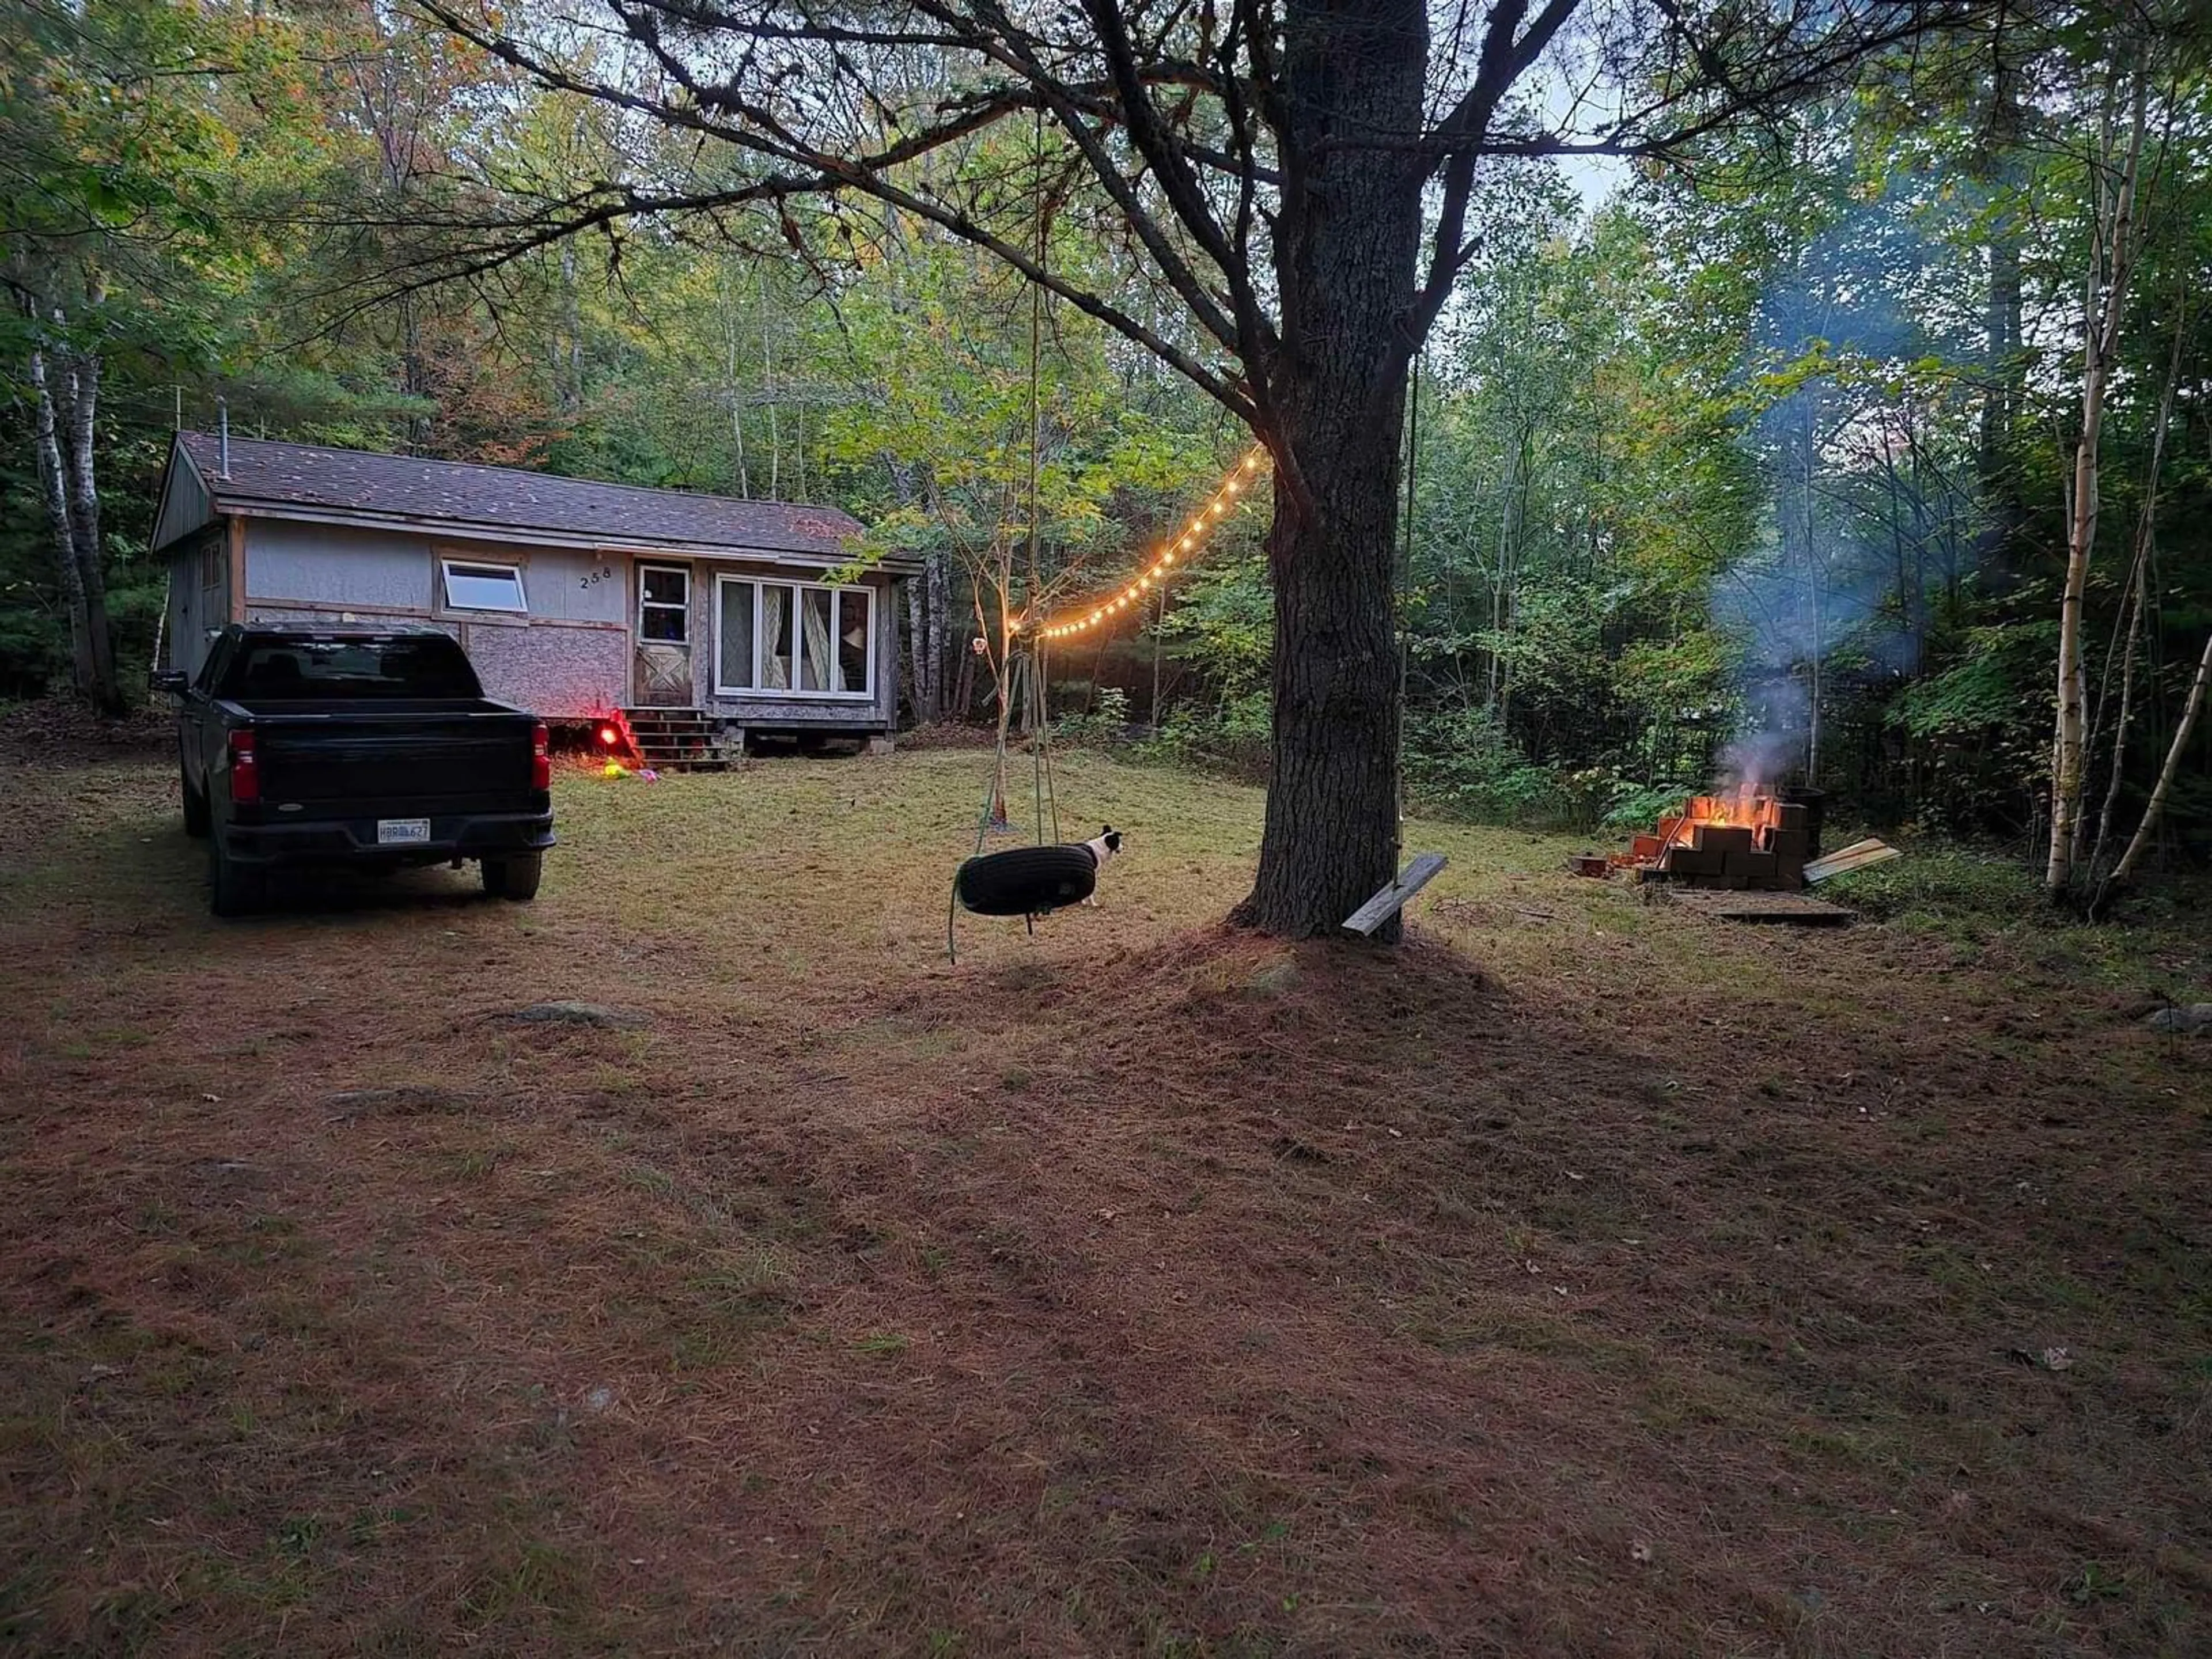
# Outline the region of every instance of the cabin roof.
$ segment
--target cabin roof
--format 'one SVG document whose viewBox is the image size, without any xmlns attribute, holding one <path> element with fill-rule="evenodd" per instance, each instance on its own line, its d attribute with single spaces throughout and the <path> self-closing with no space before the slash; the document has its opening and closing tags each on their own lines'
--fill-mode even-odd
<svg viewBox="0 0 2212 1659">
<path fill-rule="evenodd" d="M 834 507 L 752 500 L 562 477 L 520 469 L 231 436 L 226 471 L 222 441 L 214 434 L 185 430 L 177 434 L 171 465 L 182 458 L 207 493 L 212 511 L 465 530 L 476 535 L 508 532 L 521 540 L 551 538 L 599 546 L 712 554 L 752 550 L 796 555 L 820 563 L 853 557 L 861 525 Z"/>
</svg>

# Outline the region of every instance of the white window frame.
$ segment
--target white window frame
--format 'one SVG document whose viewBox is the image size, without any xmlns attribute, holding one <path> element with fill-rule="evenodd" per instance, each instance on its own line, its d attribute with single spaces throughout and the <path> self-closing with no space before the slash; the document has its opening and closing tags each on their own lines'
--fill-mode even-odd
<svg viewBox="0 0 2212 1659">
<path fill-rule="evenodd" d="M 524 569 L 520 564 L 507 561 L 447 556 L 440 557 L 440 603 L 444 611 L 507 616 L 528 616 L 529 611 Z M 512 574 L 520 604 L 514 606 L 470 604 L 453 598 L 452 573 L 458 567 L 489 571 L 496 570 Z"/>
<path fill-rule="evenodd" d="M 689 634 L 694 575 L 690 567 L 678 564 L 640 562 L 637 567 L 637 605 L 633 628 L 638 643 L 678 646 L 689 649 L 693 643 Z M 684 580 L 684 599 L 681 606 L 664 601 L 648 601 L 646 598 L 646 576 L 648 572 L 678 574 Z M 647 610 L 680 610 L 684 614 L 684 637 L 679 640 L 660 640 L 647 635 L 644 625 Z"/>
<path fill-rule="evenodd" d="M 867 704 L 876 701 L 878 683 L 878 629 L 874 611 L 878 600 L 878 590 L 861 584 L 842 585 L 787 578 L 716 572 L 713 647 L 715 694 L 719 696 L 748 696 L 836 703 Z M 836 597 L 851 592 L 865 595 L 867 608 L 866 687 L 859 691 L 833 691 L 726 684 L 722 682 L 722 592 L 725 585 L 748 585 L 755 589 L 751 610 L 752 661 L 757 679 L 764 659 L 763 621 L 765 610 L 759 590 L 770 586 L 800 591 L 827 591 L 832 597 L 832 651 L 839 636 L 836 625 L 841 605 Z M 803 678 L 802 659 L 805 648 L 803 622 L 793 593 L 793 679 Z"/>
</svg>

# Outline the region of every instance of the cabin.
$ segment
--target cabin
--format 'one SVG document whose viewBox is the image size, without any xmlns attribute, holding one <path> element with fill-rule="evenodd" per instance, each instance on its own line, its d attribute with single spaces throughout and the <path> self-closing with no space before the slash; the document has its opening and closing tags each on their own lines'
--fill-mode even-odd
<svg viewBox="0 0 2212 1659">
<path fill-rule="evenodd" d="M 196 674 L 213 635 L 230 621 L 428 623 L 454 635 L 472 659 L 489 695 L 532 709 L 550 721 L 623 723 L 647 758 L 728 757 L 750 739 L 812 743 L 836 738 L 887 747 L 898 715 L 895 581 L 913 570 L 896 557 L 856 572 L 858 522 L 833 508 L 609 483 L 506 468 L 182 430 L 173 438 L 151 545 L 169 567 L 164 665 Z"/>
</svg>

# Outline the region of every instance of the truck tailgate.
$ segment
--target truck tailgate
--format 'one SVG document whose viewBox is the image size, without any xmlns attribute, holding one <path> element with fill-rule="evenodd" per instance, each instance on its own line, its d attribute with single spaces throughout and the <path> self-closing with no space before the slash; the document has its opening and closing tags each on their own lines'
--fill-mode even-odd
<svg viewBox="0 0 2212 1659">
<path fill-rule="evenodd" d="M 491 806 L 531 793 L 533 720 L 514 714 L 432 716 L 410 713 L 376 715 L 254 718 L 264 799 L 280 804 L 368 799 L 418 802 L 463 799 Z"/>
</svg>

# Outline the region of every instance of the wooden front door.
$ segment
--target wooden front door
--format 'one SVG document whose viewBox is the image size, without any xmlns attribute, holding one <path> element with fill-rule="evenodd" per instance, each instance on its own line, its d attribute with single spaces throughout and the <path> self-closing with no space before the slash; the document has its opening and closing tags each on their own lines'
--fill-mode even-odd
<svg viewBox="0 0 2212 1659">
<path fill-rule="evenodd" d="M 635 632 L 634 693 L 639 706 L 690 707 L 695 703 L 692 653 L 695 630 L 692 573 L 689 566 L 641 563 L 637 565 Z"/>
</svg>

